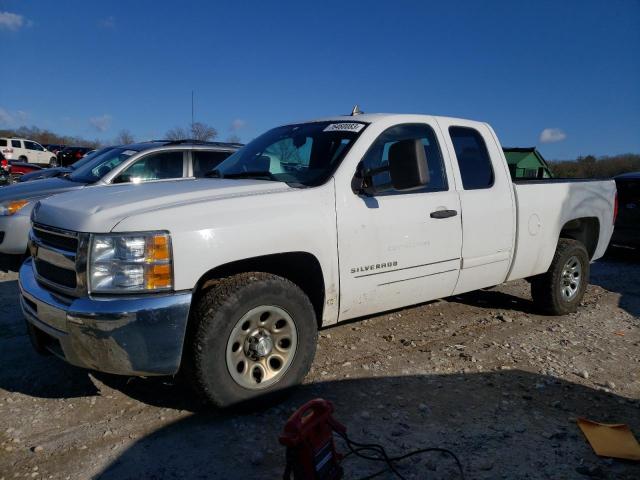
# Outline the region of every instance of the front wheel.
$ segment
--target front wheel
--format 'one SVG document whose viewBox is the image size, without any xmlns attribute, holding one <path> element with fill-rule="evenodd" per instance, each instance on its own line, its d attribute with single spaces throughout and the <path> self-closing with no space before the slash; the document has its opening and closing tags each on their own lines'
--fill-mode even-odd
<svg viewBox="0 0 640 480">
<path fill-rule="evenodd" d="M 575 312 L 581 301 L 588 285 L 590 266 L 587 250 L 581 242 L 570 239 L 560 239 L 553 259 L 548 271 L 531 279 L 531 292 L 534 303 L 547 313 L 553 315 L 563 315 Z"/>
<path fill-rule="evenodd" d="M 58 161 L 56 157 L 51 157 L 49 163 L 49 167 L 54 168 L 58 166 Z"/>
<path fill-rule="evenodd" d="M 185 346 L 184 370 L 189 382 L 205 401 L 220 407 L 226 407 L 272 396 L 300 383 L 309 370 L 315 354 L 317 339 L 317 325 L 314 310 L 308 298 L 300 288 L 288 280 L 272 274 L 253 272 L 233 276 L 219 280 L 196 301 L 190 321 L 191 323 Z"/>
</svg>

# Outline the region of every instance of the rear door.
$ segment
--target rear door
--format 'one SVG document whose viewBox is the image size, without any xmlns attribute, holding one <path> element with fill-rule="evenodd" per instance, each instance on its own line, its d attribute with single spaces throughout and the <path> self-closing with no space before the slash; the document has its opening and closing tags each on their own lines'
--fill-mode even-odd
<svg viewBox="0 0 640 480">
<path fill-rule="evenodd" d="M 35 142 L 24 140 L 24 147 L 26 151 L 25 154 L 27 158 L 29 163 L 40 163 L 38 152 Z"/>
<path fill-rule="evenodd" d="M 357 195 L 350 190 L 338 195 L 337 209 L 340 282 L 340 320 L 396 308 L 450 295 L 455 287 L 459 269 L 462 240 L 459 200 L 448 164 L 444 158 L 435 126 L 428 123 L 412 123 L 394 126 L 384 131 L 374 142 L 362 160 L 365 174 L 369 174 L 376 192 L 371 196 Z M 424 188 L 408 191 L 395 191 L 391 184 L 388 161 L 389 148 L 397 141 L 420 138 L 424 146 L 429 174 L 429 182 Z M 455 212 L 444 215 L 437 213 L 444 210 Z"/>
<path fill-rule="evenodd" d="M 456 175 L 456 181 L 462 212 L 462 227 L 464 234 L 462 249 L 462 267 L 454 293 L 461 293 L 495 285 L 505 281 L 510 267 L 515 245 L 515 202 L 511 177 L 501 148 L 491 128 L 485 124 L 455 119 L 439 119 Z"/>
</svg>

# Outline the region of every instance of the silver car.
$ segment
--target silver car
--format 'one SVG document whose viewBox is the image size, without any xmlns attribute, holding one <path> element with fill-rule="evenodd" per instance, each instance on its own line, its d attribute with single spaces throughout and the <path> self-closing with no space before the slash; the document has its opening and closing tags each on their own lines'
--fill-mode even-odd
<svg viewBox="0 0 640 480">
<path fill-rule="evenodd" d="M 236 143 L 200 142 L 188 140 L 155 141 L 118 146 L 96 156 L 71 171 L 60 176 L 16 184 L 0 188 L 0 254 L 15 254 L 22 255 L 26 253 L 30 226 L 30 215 L 34 205 L 38 200 L 66 191 L 116 183 L 137 183 L 199 178 L 214 169 L 222 161 L 242 146 Z"/>
</svg>

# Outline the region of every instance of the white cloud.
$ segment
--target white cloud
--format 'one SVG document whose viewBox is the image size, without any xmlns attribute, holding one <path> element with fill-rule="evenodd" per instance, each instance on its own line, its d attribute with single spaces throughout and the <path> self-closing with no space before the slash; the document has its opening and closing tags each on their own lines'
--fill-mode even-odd
<svg viewBox="0 0 640 480">
<path fill-rule="evenodd" d="M 90 125 L 100 132 L 104 132 L 109 129 L 112 121 L 112 116 L 107 114 L 103 114 L 103 115 L 95 117 L 91 117 L 88 121 Z"/>
<path fill-rule="evenodd" d="M 558 128 L 545 128 L 540 134 L 539 141 L 542 143 L 550 143 L 559 142 L 565 140 L 567 136 L 565 132 Z"/>
<path fill-rule="evenodd" d="M 246 126 L 246 122 L 244 120 L 240 119 L 234 119 L 230 126 L 230 130 L 233 132 L 236 132 Z"/>
<path fill-rule="evenodd" d="M 101 19 L 100 25 L 105 28 L 115 28 L 116 22 L 116 20 L 114 16 L 109 16 L 102 20 Z"/>
<path fill-rule="evenodd" d="M 23 16 L 18 14 L 7 12 L 0 12 L 0 30 L 4 30 L 17 31 L 28 23 Z"/>
<path fill-rule="evenodd" d="M 26 122 L 29 116 L 27 112 L 21 110 L 13 111 L 13 112 L 6 109 L 0 107 L 0 126 L 7 127 L 14 127 L 22 125 Z"/>
</svg>

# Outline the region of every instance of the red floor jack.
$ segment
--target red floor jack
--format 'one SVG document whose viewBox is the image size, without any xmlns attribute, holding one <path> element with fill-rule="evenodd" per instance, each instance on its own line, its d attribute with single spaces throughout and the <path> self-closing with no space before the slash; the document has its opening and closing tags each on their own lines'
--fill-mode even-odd
<svg viewBox="0 0 640 480">
<path fill-rule="evenodd" d="M 286 468 L 283 476 L 284 480 L 290 480 L 293 472 L 293 480 L 340 480 L 343 476 L 343 470 L 340 464 L 342 457 L 336 450 L 333 435 L 335 431 L 346 435 L 346 428 L 332 417 L 334 409 L 332 402 L 322 399 L 314 399 L 302 406 L 289 418 L 279 439 L 280 443 L 286 447 Z"/>
</svg>

